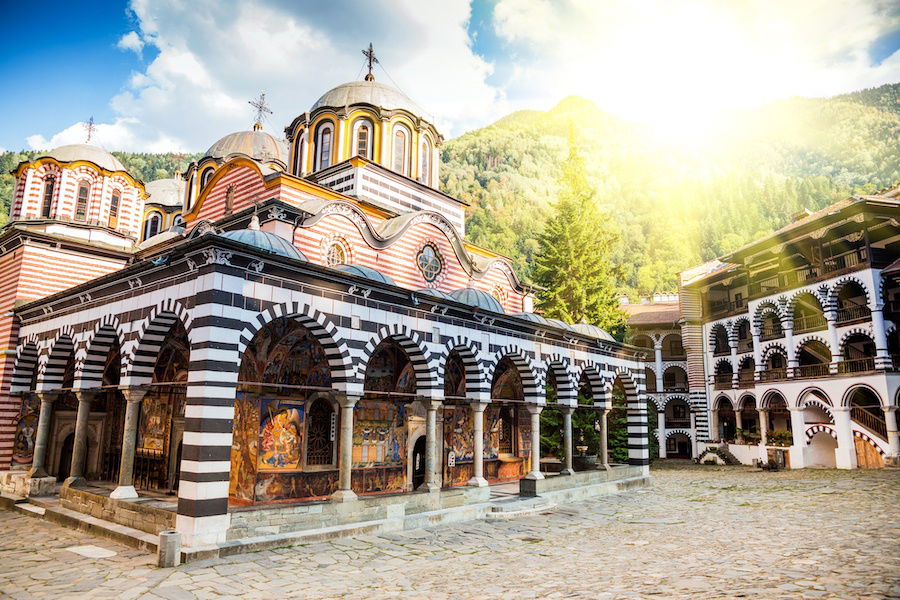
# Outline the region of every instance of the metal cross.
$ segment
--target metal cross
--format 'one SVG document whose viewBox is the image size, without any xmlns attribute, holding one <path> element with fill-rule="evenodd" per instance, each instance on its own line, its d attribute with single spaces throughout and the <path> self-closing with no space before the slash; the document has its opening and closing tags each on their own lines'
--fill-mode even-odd
<svg viewBox="0 0 900 600">
<path fill-rule="evenodd" d="M 272 114 L 272 113 L 265 101 L 265 93 L 261 92 L 258 98 L 247 102 L 256 109 L 255 123 L 261 125 L 264 117 L 268 114 Z"/>
<path fill-rule="evenodd" d="M 96 131 L 96 127 L 94 121 L 93 116 L 91 116 L 88 122 L 83 125 L 87 135 L 85 143 L 90 143 L 94 133 Z"/>
<path fill-rule="evenodd" d="M 371 41 L 367 49 L 362 50 L 362 54 L 366 57 L 368 69 L 368 73 L 366 77 L 366 81 L 374 81 L 373 68 L 373 64 L 380 64 L 375 54 Z"/>
</svg>

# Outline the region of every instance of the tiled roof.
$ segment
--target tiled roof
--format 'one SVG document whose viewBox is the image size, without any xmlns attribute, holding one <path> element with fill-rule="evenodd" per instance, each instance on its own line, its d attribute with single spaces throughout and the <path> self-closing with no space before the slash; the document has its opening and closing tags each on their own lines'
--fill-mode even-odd
<svg viewBox="0 0 900 600">
<path fill-rule="evenodd" d="M 670 303 L 638 304 L 626 304 L 621 307 L 627 315 L 627 325 L 632 326 L 641 325 L 664 324 L 672 324 L 678 321 L 681 317 L 681 315 L 678 303 L 674 302 Z"/>
</svg>

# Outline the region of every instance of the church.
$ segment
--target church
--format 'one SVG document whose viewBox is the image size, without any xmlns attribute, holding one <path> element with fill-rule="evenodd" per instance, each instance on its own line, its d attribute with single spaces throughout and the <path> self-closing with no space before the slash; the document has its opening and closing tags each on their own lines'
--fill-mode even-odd
<svg viewBox="0 0 900 600">
<path fill-rule="evenodd" d="M 251 130 L 226 134 L 181 175 L 145 183 L 133 177 L 113 155 L 89 143 L 63 146 L 18 166 L 9 224 L 0 234 L 1 333 L 6 351 L 0 372 L 0 484 L 23 497 L 58 494 L 60 506 L 153 534 L 176 529 L 185 548 L 214 548 L 268 532 L 381 521 L 417 513 L 436 523 L 455 510 L 471 519 L 483 514 L 492 485 L 515 483 L 526 497 L 621 482 L 647 482 L 649 460 L 644 385 L 646 350 L 618 342 L 596 326 L 559 322 L 534 313 L 535 289 L 521 281 L 507 258 L 465 241 L 466 203 L 439 191 L 442 136 L 425 112 L 402 92 L 378 81 L 370 74 L 328 91 L 284 128 L 283 140 L 265 130 L 259 117 Z M 629 464 L 574 473 L 571 415 L 581 395 L 600 416 L 610 410 L 614 392 L 627 401 Z M 564 415 L 566 460 L 561 474 L 545 477 L 540 458 L 540 415 L 548 401 Z"/>
</svg>

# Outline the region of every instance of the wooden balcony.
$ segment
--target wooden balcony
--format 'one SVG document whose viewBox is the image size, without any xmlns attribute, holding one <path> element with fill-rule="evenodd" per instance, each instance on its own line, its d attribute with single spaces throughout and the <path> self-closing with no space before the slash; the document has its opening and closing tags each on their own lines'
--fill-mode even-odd
<svg viewBox="0 0 900 600">
<path fill-rule="evenodd" d="M 874 356 L 854 359 L 844 360 L 838 363 L 838 373 L 842 374 L 853 373 L 863 373 L 875 371 L 875 365 Z"/>
<path fill-rule="evenodd" d="M 739 371 L 738 382 L 738 387 L 744 389 L 754 387 L 755 383 L 753 371 Z"/>
<path fill-rule="evenodd" d="M 719 390 L 724 390 L 731 389 L 732 387 L 733 374 L 729 373 L 715 375 L 714 382 L 714 389 Z"/>
<path fill-rule="evenodd" d="M 794 378 L 798 379 L 821 378 L 829 376 L 829 363 L 822 363 L 818 364 L 797 366 L 794 370 Z"/>
<path fill-rule="evenodd" d="M 774 369 L 764 370 L 760 372 L 760 381 L 763 382 L 779 381 L 787 379 L 787 371 L 786 367 L 781 369 Z"/>
<path fill-rule="evenodd" d="M 871 317 L 871 311 L 867 306 L 861 305 L 852 305 L 854 306 L 843 307 L 836 310 L 836 324 L 841 325 L 861 321 L 868 321 Z"/>
<path fill-rule="evenodd" d="M 770 323 L 762 325 L 760 332 L 760 341 L 767 341 L 781 338 L 784 334 L 783 328 L 779 325 Z"/>
<path fill-rule="evenodd" d="M 824 316 L 824 314 L 809 314 L 797 316 L 793 320 L 794 327 L 793 330 L 795 334 L 810 332 L 827 328 L 827 321 Z"/>
</svg>

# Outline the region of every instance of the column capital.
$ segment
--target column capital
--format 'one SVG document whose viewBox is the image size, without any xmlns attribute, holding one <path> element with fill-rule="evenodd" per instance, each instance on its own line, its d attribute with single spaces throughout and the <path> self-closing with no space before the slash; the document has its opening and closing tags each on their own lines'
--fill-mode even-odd
<svg viewBox="0 0 900 600">
<path fill-rule="evenodd" d="M 44 391 L 34 392 L 35 394 L 42 403 L 52 404 L 57 398 L 60 394 L 60 392 L 53 390 Z"/>
<path fill-rule="evenodd" d="M 469 402 L 470 408 L 475 412 L 483 412 L 487 407 L 491 403 L 483 401 L 475 400 Z"/>
<path fill-rule="evenodd" d="M 531 415 L 537 414 L 539 415 L 542 411 L 544 407 L 543 405 L 532 404 L 528 403 L 530 404 L 526 404 L 526 409 Z"/>
<path fill-rule="evenodd" d="M 353 409 L 361 397 L 360 396 L 342 393 L 335 393 L 334 396 L 335 401 L 337 402 L 342 409 Z"/>
<path fill-rule="evenodd" d="M 91 402 L 93 398 L 98 394 L 94 391 L 76 390 L 75 393 L 76 397 L 80 403 L 85 402 Z"/>
<path fill-rule="evenodd" d="M 128 388 L 121 388 L 120 390 L 127 402 L 140 402 L 146 395 L 149 390 L 147 388 L 137 387 L 130 387 Z"/>
<path fill-rule="evenodd" d="M 437 410 L 441 408 L 443 404 L 443 398 L 429 397 L 421 398 L 420 397 L 420 401 L 424 407 L 428 410 Z"/>
<path fill-rule="evenodd" d="M 557 405 L 558 409 L 564 414 L 570 415 L 578 408 L 577 406 L 567 405 Z"/>
</svg>

